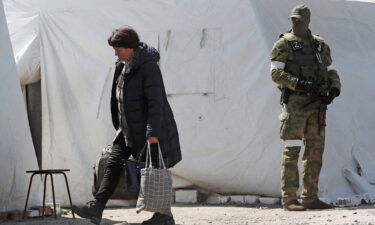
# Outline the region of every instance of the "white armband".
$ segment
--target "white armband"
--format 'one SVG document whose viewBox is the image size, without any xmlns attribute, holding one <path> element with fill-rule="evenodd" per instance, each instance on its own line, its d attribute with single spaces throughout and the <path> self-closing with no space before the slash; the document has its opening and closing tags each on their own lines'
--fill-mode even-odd
<svg viewBox="0 0 375 225">
<path fill-rule="evenodd" d="M 270 71 L 272 71 L 274 69 L 284 69 L 285 65 L 285 63 L 277 61 L 271 61 L 271 66 Z"/>
<path fill-rule="evenodd" d="M 331 65 L 327 67 L 327 71 L 334 70 L 336 70 L 336 68 L 332 65 Z"/>
</svg>

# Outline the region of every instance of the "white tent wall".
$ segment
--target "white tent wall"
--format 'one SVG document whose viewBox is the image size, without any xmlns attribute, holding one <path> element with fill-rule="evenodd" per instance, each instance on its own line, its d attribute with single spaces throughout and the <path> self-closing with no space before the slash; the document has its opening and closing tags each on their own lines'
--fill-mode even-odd
<svg viewBox="0 0 375 225">
<path fill-rule="evenodd" d="M 0 169 L 1 173 L 0 178 L 0 212 L 23 209 L 25 203 L 29 182 L 30 175 L 26 174 L 26 170 L 38 169 L 38 167 L 28 124 L 27 116 L 15 63 L 2 1 L 0 1 L 0 66 L 1 70 L 0 95 L 1 108 L 0 113 Z M 35 177 L 33 183 L 32 191 L 29 202 L 31 205 L 41 201 L 40 181 L 39 177 Z"/>
<path fill-rule="evenodd" d="M 258 160 L 247 155 L 248 146 L 257 144 L 260 149 L 270 148 L 264 136 L 256 136 L 257 130 L 247 132 L 247 123 L 259 127 L 263 123 L 259 119 L 256 123 L 250 118 L 249 113 L 259 118 L 263 110 L 258 111 L 249 104 L 251 97 L 257 95 L 255 89 L 249 89 L 258 78 L 253 76 L 248 83 L 248 71 L 257 70 L 257 66 L 266 56 L 265 52 L 250 61 L 249 52 L 255 52 L 254 46 L 259 46 L 262 42 L 260 35 L 257 31 L 248 1 L 208 1 L 203 6 L 200 2 L 160 1 L 149 2 L 131 1 L 126 2 L 118 1 L 111 2 L 117 8 L 100 1 L 88 5 L 81 2 L 64 2 L 64 9 L 60 9 L 59 3 L 49 1 L 44 3 L 40 15 L 40 23 L 43 111 L 43 168 L 56 168 L 67 167 L 72 169 L 71 180 L 74 199 L 81 201 L 87 200 L 90 196 L 92 164 L 99 157 L 101 148 L 110 142 L 114 134 L 109 115 L 109 97 L 112 78 L 114 57 L 112 49 L 105 43 L 112 29 L 128 23 L 140 32 L 141 38 L 155 42 L 160 49 L 162 58 L 161 65 L 164 74 L 166 86 L 180 131 L 184 161 L 174 169 L 175 173 L 186 180 L 214 191 L 238 193 L 251 191 L 257 193 L 264 191 L 271 195 L 273 187 L 278 186 L 279 180 L 262 178 L 268 182 L 265 188 L 249 179 L 244 182 L 242 175 L 234 173 L 226 168 L 234 166 L 245 171 L 246 178 L 255 173 L 262 174 L 266 177 L 271 175 L 260 168 L 252 169 L 251 164 Z M 209 72 L 205 80 L 185 79 L 191 76 L 197 78 L 201 69 Z M 273 161 L 279 162 L 276 155 L 265 159 L 269 164 Z M 260 101 L 258 107 L 266 108 L 271 106 Z M 175 59 L 179 64 L 165 63 Z M 274 168 L 275 176 L 279 163 L 275 163 Z M 178 85 L 184 79 L 185 86 Z M 178 76 L 170 71 L 179 71 Z M 266 96 L 267 89 L 261 91 Z M 174 58 L 178 53 L 181 58 Z M 222 161 L 220 165 L 214 162 Z"/>
<path fill-rule="evenodd" d="M 39 29 L 42 85 L 43 119 L 43 168 L 70 168 L 69 178 L 74 202 L 82 202 L 91 198 L 92 166 L 100 155 L 101 148 L 111 143 L 114 133 L 110 119 L 109 98 L 115 59 L 113 51 L 105 42 L 113 29 L 126 24 L 134 27 L 140 34 L 142 40 L 159 49 L 161 56 L 160 64 L 169 98 L 178 125 L 184 160 L 173 169 L 174 174 L 185 182 L 179 186 L 192 184 L 217 192 L 234 194 L 239 193 L 280 196 L 280 170 L 282 143 L 278 137 L 279 92 L 270 78 L 268 54 L 278 35 L 289 28 L 288 16 L 292 7 L 302 1 L 240 0 L 177 1 L 167 0 L 148 1 L 144 0 L 128 1 L 114 0 L 110 2 L 98 0 L 91 1 L 23 0 L 12 1 L 4 0 L 11 21 L 35 21 L 37 16 L 38 23 L 28 27 L 21 23 L 15 24 L 12 42 L 21 49 L 29 42 L 17 42 L 13 37 L 17 37 L 21 31 L 30 30 L 24 40 L 32 40 L 35 28 Z M 347 196 L 353 193 L 341 173 L 341 167 L 352 163 L 350 152 L 352 145 L 360 144 L 369 149 L 374 145 L 374 122 L 370 116 L 374 111 L 374 81 L 370 63 L 374 58 L 373 46 L 374 24 L 371 12 L 375 7 L 374 3 L 363 2 L 315 0 L 307 3 L 312 9 L 312 30 L 326 38 L 331 47 L 334 61 L 343 82 L 342 95 L 329 107 L 326 150 L 320 185 L 320 196 L 333 199 L 339 196 Z M 67 202 L 64 186 L 62 182 L 57 186 L 58 200 Z M 24 20 L 15 17 L 25 15 Z"/>
</svg>

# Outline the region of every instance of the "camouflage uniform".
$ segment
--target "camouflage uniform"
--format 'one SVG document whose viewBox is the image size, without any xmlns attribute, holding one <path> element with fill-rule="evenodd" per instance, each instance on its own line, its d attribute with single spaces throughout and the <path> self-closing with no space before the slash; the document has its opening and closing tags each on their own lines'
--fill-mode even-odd
<svg viewBox="0 0 375 225">
<path fill-rule="evenodd" d="M 279 117 L 281 122 L 280 129 L 280 136 L 285 142 L 285 147 L 283 151 L 281 179 L 282 199 L 284 204 L 297 199 L 296 193 L 299 187 L 298 160 L 302 142 L 305 146 L 305 151 L 303 157 L 303 181 L 301 197 L 303 202 L 307 202 L 317 200 L 318 184 L 319 175 L 322 165 L 322 157 L 324 149 L 325 135 L 325 128 L 318 123 L 319 105 L 314 108 L 304 107 L 314 101 L 327 94 L 331 88 L 336 88 L 340 90 L 341 86 L 338 74 L 335 70 L 331 68 L 332 60 L 330 54 L 330 48 L 321 37 L 309 34 L 309 37 L 302 38 L 295 35 L 290 31 L 280 36 L 279 40 L 275 43 L 270 54 L 271 66 L 271 76 L 273 81 L 277 83 L 280 89 L 286 90 L 289 94 L 289 98 L 287 102 L 282 104 L 282 112 Z M 306 80 L 312 80 L 320 85 L 317 93 L 311 94 L 297 89 L 297 81 L 302 78 Z"/>
</svg>

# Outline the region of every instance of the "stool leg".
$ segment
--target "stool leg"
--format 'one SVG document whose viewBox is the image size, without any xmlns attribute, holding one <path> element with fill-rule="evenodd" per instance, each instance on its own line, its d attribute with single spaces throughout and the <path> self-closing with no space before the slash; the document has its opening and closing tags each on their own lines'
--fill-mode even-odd
<svg viewBox="0 0 375 225">
<path fill-rule="evenodd" d="M 47 175 L 49 174 L 45 174 L 44 181 L 43 197 L 43 201 L 42 214 L 42 218 L 44 218 L 45 204 L 46 187 Z"/>
<path fill-rule="evenodd" d="M 56 205 L 55 200 L 54 185 L 53 179 L 53 175 L 52 173 L 48 174 L 50 175 L 52 187 L 53 202 L 54 207 L 55 219 L 57 219 Z"/>
<path fill-rule="evenodd" d="M 26 212 L 29 196 L 31 187 L 33 178 L 35 174 L 36 173 L 33 173 L 30 178 L 29 186 L 28 189 L 26 201 L 23 214 L 23 219 L 25 219 Z"/>
<path fill-rule="evenodd" d="M 71 208 L 72 206 L 72 202 L 71 198 L 70 191 L 67 178 L 66 174 L 63 172 L 61 172 L 64 176 L 67 189 L 70 203 Z M 75 220 L 75 215 L 73 211 L 72 212 L 73 217 Z"/>
</svg>

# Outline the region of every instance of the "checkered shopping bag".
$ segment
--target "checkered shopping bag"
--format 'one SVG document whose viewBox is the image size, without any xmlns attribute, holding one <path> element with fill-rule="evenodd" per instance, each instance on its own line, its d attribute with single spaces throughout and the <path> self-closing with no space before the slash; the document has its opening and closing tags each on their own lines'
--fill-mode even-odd
<svg viewBox="0 0 375 225">
<path fill-rule="evenodd" d="M 141 176 L 140 189 L 136 207 L 136 212 L 139 213 L 142 211 L 158 212 L 164 214 L 170 214 L 171 203 L 172 199 L 172 181 L 171 172 L 165 166 L 162 155 L 161 150 L 159 143 L 158 144 L 158 148 L 159 168 L 153 168 L 151 160 L 151 153 L 150 142 L 147 143 L 146 164 L 145 168 L 141 169 Z"/>
</svg>

